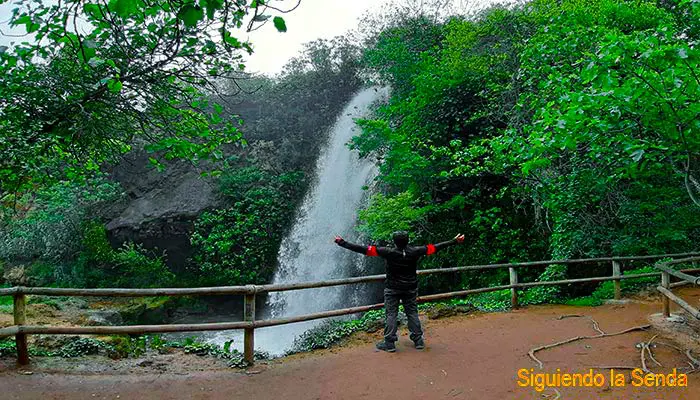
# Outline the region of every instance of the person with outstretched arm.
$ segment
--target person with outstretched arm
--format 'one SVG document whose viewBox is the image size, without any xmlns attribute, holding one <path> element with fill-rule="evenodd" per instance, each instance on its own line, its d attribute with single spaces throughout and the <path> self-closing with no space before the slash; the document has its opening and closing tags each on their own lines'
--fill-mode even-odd
<svg viewBox="0 0 700 400">
<path fill-rule="evenodd" d="M 372 245 L 366 246 L 351 243 L 336 235 L 335 243 L 344 248 L 369 256 L 376 256 L 384 258 L 386 262 L 386 277 L 384 293 L 386 316 L 384 334 L 384 340 L 376 344 L 377 349 L 389 352 L 396 352 L 395 343 L 398 339 L 397 334 L 397 319 L 399 303 L 403 304 L 407 318 L 410 337 L 417 349 L 423 349 L 425 345 L 417 308 L 417 264 L 421 257 L 431 255 L 447 247 L 464 241 L 464 234 L 458 234 L 450 241 L 422 246 L 409 246 L 409 234 L 403 230 L 392 234 L 395 247 L 380 247 Z"/>
</svg>

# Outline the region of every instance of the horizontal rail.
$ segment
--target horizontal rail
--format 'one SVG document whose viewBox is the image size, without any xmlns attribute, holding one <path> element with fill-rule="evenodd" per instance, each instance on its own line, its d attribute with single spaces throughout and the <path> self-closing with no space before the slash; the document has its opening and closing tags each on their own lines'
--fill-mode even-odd
<svg viewBox="0 0 700 400">
<path fill-rule="evenodd" d="M 351 284 L 374 282 L 382 281 L 387 278 L 385 274 L 378 275 L 372 275 L 348 278 L 337 279 L 314 282 L 307 282 L 284 284 L 276 284 L 256 285 L 256 293 L 264 293 L 284 291 L 297 290 L 315 288 L 337 286 Z"/>
<path fill-rule="evenodd" d="M 678 281 L 680 282 L 671 283 L 669 286 L 669 288 L 674 288 L 686 286 L 692 284 L 686 281 Z"/>
<path fill-rule="evenodd" d="M 336 310 L 315 313 L 292 317 L 268 320 L 255 321 L 255 328 L 282 325 L 291 323 L 302 322 L 330 317 L 348 315 L 384 308 L 384 303 L 371 305 L 354 307 Z"/>
<path fill-rule="evenodd" d="M 693 256 L 691 257 L 675 259 L 661 263 L 662 264 L 670 265 L 675 264 L 690 262 L 700 261 L 700 256 Z"/>
<path fill-rule="evenodd" d="M 553 286 L 565 284 L 591 282 L 613 281 L 617 280 L 634 279 L 657 276 L 661 274 L 660 272 L 627 275 L 623 275 L 618 277 L 599 277 L 572 279 L 566 280 L 552 281 L 534 282 L 520 283 L 512 285 L 505 285 L 489 287 L 431 295 L 421 296 L 418 300 L 423 302 L 447 299 L 449 298 L 467 296 L 465 295 L 512 289 L 518 289 L 543 286 Z"/>
<path fill-rule="evenodd" d="M 700 253 L 678 253 L 676 254 L 643 256 L 613 257 L 586 259 L 553 260 L 517 263 L 508 263 L 490 264 L 445 268 L 422 270 L 417 271 L 417 275 L 426 275 L 440 273 L 460 272 L 476 270 L 523 267 L 545 266 L 555 264 L 573 264 L 603 262 L 640 260 L 664 258 L 677 257 L 691 255 L 698 255 L 697 259 L 700 259 Z M 350 284 L 374 282 L 383 280 L 387 277 L 383 274 L 380 275 L 374 275 L 306 283 L 280 284 L 259 285 L 255 286 L 258 293 L 306 289 Z"/>
<path fill-rule="evenodd" d="M 700 311 L 693 307 L 688 303 L 679 297 L 674 294 L 669 290 L 661 286 L 657 286 L 657 290 L 669 299 L 675 303 L 693 316 L 697 319 L 700 319 Z"/>
<path fill-rule="evenodd" d="M 18 333 L 25 334 L 139 334 L 154 333 L 187 332 L 259 328 L 312 320 L 358 313 L 382 308 L 384 304 L 377 304 L 309 314 L 300 316 L 277 319 L 257 321 L 245 321 L 220 323 L 166 325 L 144 325 L 122 326 L 83 326 L 67 327 L 26 325 L 9 327 L 0 329 L 0 337 L 13 336 Z"/>
<path fill-rule="evenodd" d="M 663 265 L 657 265 L 656 268 L 673 276 L 691 284 L 700 285 L 700 277 L 693 276 L 677 270 L 672 269 L 667 266 L 662 264 Z"/>
<path fill-rule="evenodd" d="M 649 273 L 625 275 L 617 277 L 599 277 L 540 282 L 520 283 L 512 285 L 505 285 L 473 289 L 432 295 L 419 296 L 416 302 L 421 303 L 452 298 L 465 296 L 474 294 L 504 290 L 543 286 L 549 286 L 574 283 L 607 281 L 616 280 L 635 279 L 647 277 L 659 276 L 662 272 L 653 272 Z M 287 324 L 337 316 L 348 315 L 382 308 L 384 303 L 371 305 L 355 307 L 291 317 L 280 319 L 260 321 L 255 322 L 255 328 Z M 700 271 L 700 269 L 690 269 L 684 271 Z"/>
<path fill-rule="evenodd" d="M 538 261 L 515 263 L 510 263 L 488 264 L 462 267 L 442 268 L 438 269 L 422 270 L 418 271 L 418 274 L 426 274 L 437 273 L 456 272 L 470 270 L 495 269 L 500 268 L 525 267 L 546 266 L 556 264 L 570 264 L 593 263 L 619 261 L 633 261 L 690 256 L 698 256 L 697 259 L 700 260 L 700 253 L 695 252 L 691 253 L 681 253 L 662 255 L 634 256 L 594 258 L 580 259 L 570 259 L 556 260 Z"/>
<path fill-rule="evenodd" d="M 111 288 L 89 289 L 61 288 L 33 287 L 16 287 L 0 289 L 0 296 L 6 296 L 22 294 L 29 295 L 63 296 L 112 297 L 138 297 L 161 296 L 180 296 L 203 295 L 241 295 L 255 293 L 255 285 L 248 285 L 246 286 L 233 286 L 190 288 L 166 288 L 144 289 L 123 289 Z"/>
<path fill-rule="evenodd" d="M 100 297 L 104 296 L 123 297 L 220 295 L 241 295 L 336 286 L 352 284 L 375 282 L 384 280 L 386 275 L 375 275 L 338 279 L 315 282 L 307 282 L 287 284 L 275 284 L 217 287 L 187 288 L 128 289 L 113 289 L 109 288 L 99 289 L 47 288 L 39 287 L 16 287 L 0 289 L 0 296 L 7 296 L 23 294 L 55 296 L 89 296 Z M 571 264 L 621 261 L 644 260 L 676 257 L 697 256 L 680 260 L 674 260 L 673 263 L 683 262 L 695 259 L 700 260 L 700 252 L 660 255 L 594 258 L 588 259 L 575 259 L 493 264 L 422 270 L 417 271 L 418 275 L 423 275 L 439 273 L 461 272 L 465 271 L 504 268 L 545 266 L 556 264 Z"/>
<path fill-rule="evenodd" d="M 159 325 L 143 325 L 121 326 L 84 326 L 68 327 L 24 325 L 18 327 L 20 334 L 94 334 L 98 335 L 105 334 L 136 334 L 159 333 L 182 332 L 213 331 L 241 329 L 254 327 L 252 323 L 247 321 L 237 321 L 235 322 L 191 324 Z"/>
<path fill-rule="evenodd" d="M 629 275 L 625 275 L 618 277 L 600 277 L 540 282 L 522 283 L 481 288 L 431 295 L 427 295 L 418 297 L 416 302 L 421 303 L 464 296 L 475 294 L 503 290 L 543 286 L 549 286 L 574 283 L 608 281 L 615 280 L 634 279 L 646 277 L 657 276 L 661 274 L 660 272 L 646 273 Z M 337 316 L 348 315 L 382 308 L 384 303 L 371 305 L 355 307 L 291 317 L 280 319 L 257 321 L 254 323 L 255 328 L 287 324 Z"/>
<path fill-rule="evenodd" d="M 19 333 L 18 328 L 18 326 L 9 326 L 11 327 L 0 328 L 0 338 L 9 337 L 9 336 L 13 336 Z"/>
</svg>

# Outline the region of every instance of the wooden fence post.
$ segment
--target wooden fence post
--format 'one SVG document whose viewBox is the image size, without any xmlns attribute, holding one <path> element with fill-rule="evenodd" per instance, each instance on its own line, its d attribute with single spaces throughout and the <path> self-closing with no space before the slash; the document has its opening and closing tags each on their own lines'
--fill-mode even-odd
<svg viewBox="0 0 700 400">
<path fill-rule="evenodd" d="M 663 307 L 663 316 L 667 318 L 670 317 L 670 300 L 666 295 L 662 295 Z M 661 286 L 665 288 L 670 290 L 670 275 L 668 272 L 662 271 L 662 279 Z"/>
<path fill-rule="evenodd" d="M 253 365 L 254 361 L 254 328 L 244 328 L 244 358 L 249 365 Z M 255 320 L 255 306 L 256 296 L 254 292 L 245 295 L 244 308 L 244 320 L 252 322 Z"/>
<path fill-rule="evenodd" d="M 621 298 L 621 286 L 620 281 L 619 279 L 613 281 L 614 283 L 614 299 L 616 300 L 620 300 Z M 613 275 L 613 277 L 617 277 L 619 278 L 621 275 L 621 267 L 619 262 L 617 261 L 612 261 Z"/>
<path fill-rule="evenodd" d="M 510 285 L 516 285 L 518 284 L 518 280 L 517 271 L 514 267 L 509 267 L 510 283 Z M 518 308 L 518 298 L 517 289 L 515 288 L 511 288 L 511 306 L 513 309 Z"/>
<path fill-rule="evenodd" d="M 26 322 L 26 297 L 23 293 L 18 293 L 13 296 L 14 301 L 13 308 L 14 320 L 14 324 L 18 326 L 24 325 Z M 18 363 L 20 365 L 29 365 L 29 357 L 26 333 L 19 333 L 15 335 Z"/>
</svg>

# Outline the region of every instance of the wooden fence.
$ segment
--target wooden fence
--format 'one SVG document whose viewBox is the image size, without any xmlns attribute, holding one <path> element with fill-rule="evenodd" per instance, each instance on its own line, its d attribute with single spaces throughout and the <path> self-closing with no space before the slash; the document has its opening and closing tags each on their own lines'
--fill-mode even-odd
<svg viewBox="0 0 700 400">
<path fill-rule="evenodd" d="M 663 313 L 664 317 L 670 317 L 670 301 L 672 301 L 682 308 L 695 318 L 700 320 L 700 311 L 673 293 L 670 288 L 691 284 L 696 285 L 700 285 L 700 277 L 690 275 L 684 272 L 692 272 L 687 270 L 681 271 L 672 269 L 671 265 L 683 263 L 700 261 L 700 257 L 690 257 L 688 258 L 678 259 L 657 264 L 656 268 L 661 271 L 662 275 L 661 285 L 656 288 L 663 296 Z M 671 275 L 681 280 L 672 284 L 671 281 Z"/>
<path fill-rule="evenodd" d="M 254 361 L 254 329 L 325 318 L 359 313 L 382 308 L 384 303 L 320 312 L 292 317 L 264 320 L 255 320 L 255 302 L 257 294 L 383 281 L 386 275 L 372 275 L 359 277 L 304 283 L 234 286 L 222 287 L 188 288 L 126 289 L 83 289 L 65 288 L 19 287 L 0 289 L 0 296 L 14 296 L 14 325 L 0 330 L 0 338 L 14 336 L 16 340 L 18 363 L 23 366 L 29 363 L 27 335 L 38 334 L 136 334 L 244 329 L 244 358 L 251 365 Z M 234 295 L 244 295 L 244 321 L 214 323 L 114 326 L 82 326 L 70 327 L 27 325 L 25 312 L 27 295 L 64 296 L 123 297 L 176 296 Z M 418 271 L 419 275 L 472 271 L 505 268 L 509 269 L 510 284 L 422 296 L 418 298 L 419 303 L 443 300 L 475 294 L 509 289 L 511 293 L 511 304 L 513 308 L 518 307 L 518 289 L 534 287 L 593 282 L 614 281 L 615 299 L 620 299 L 620 280 L 633 279 L 660 275 L 664 276 L 668 274 L 679 275 L 666 271 L 627 275 L 621 274 L 621 264 L 625 262 L 684 257 L 691 257 L 673 262 L 684 262 L 700 260 L 700 252 L 689 253 L 626 257 L 612 257 L 585 259 L 553 260 L 517 263 L 506 263 L 423 270 Z M 612 276 L 523 283 L 518 281 L 518 269 L 559 264 L 570 265 L 572 264 L 611 263 Z M 700 269 L 689 269 L 684 272 L 696 272 Z"/>
</svg>

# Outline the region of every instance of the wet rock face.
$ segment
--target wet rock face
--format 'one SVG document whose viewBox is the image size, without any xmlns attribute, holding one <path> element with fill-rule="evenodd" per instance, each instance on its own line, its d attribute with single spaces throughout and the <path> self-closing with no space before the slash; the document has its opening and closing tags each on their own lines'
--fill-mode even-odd
<svg viewBox="0 0 700 400">
<path fill-rule="evenodd" d="M 184 268 L 187 260 L 192 254 L 193 250 L 189 239 L 194 229 L 194 222 L 196 215 L 173 215 L 127 224 L 116 226 L 110 226 L 114 220 L 107 226 L 110 243 L 116 248 L 127 242 L 134 242 L 140 244 L 146 249 L 152 250 L 154 256 L 162 256 L 166 264 L 174 272 L 181 272 Z"/>
<path fill-rule="evenodd" d="M 186 162 L 171 162 L 162 173 L 152 167 L 149 163 L 147 154 L 134 152 L 127 155 L 121 163 L 108 171 L 112 178 L 121 184 L 126 195 L 122 201 L 103 211 L 103 215 L 108 222 L 106 227 L 110 241 L 114 247 L 119 247 L 122 243 L 131 241 L 153 250 L 160 255 L 165 250 L 165 261 L 174 271 L 183 267 L 187 258 L 192 254 L 189 238 L 194 227 L 192 222 L 205 210 L 223 206 L 215 182 L 201 177 L 201 170 Z"/>
</svg>

